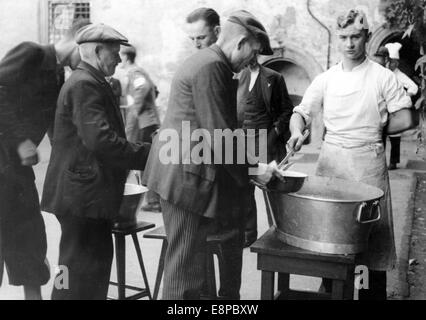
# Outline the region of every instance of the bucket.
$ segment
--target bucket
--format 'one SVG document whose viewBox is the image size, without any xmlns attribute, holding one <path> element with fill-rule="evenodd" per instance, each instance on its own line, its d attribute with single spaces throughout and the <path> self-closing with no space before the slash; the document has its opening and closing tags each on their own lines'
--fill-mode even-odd
<svg viewBox="0 0 426 320">
<path fill-rule="evenodd" d="M 137 223 L 137 217 L 139 213 L 139 210 L 143 197 L 141 196 L 149 190 L 146 187 L 134 184 L 126 183 L 125 187 L 123 200 L 120 208 L 119 215 L 115 222 L 115 226 L 118 227 L 129 226 L 133 225 Z"/>
</svg>

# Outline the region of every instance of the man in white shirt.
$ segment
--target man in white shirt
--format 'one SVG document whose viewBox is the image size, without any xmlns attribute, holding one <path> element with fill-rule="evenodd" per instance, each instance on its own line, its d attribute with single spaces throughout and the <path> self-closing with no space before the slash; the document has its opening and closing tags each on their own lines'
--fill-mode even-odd
<svg viewBox="0 0 426 320">
<path fill-rule="evenodd" d="M 302 147 L 302 131 L 311 122 L 314 114 L 323 109 L 323 120 L 327 131 L 318 162 L 317 175 L 333 177 L 362 182 L 381 188 L 386 193 L 381 202 L 382 218 L 373 228 L 369 240 L 369 250 L 363 254 L 361 264 L 369 266 L 369 290 L 360 290 L 360 299 L 386 299 L 386 271 L 394 267 L 396 257 L 395 250 L 389 180 L 386 165 L 386 160 L 382 138 L 382 132 L 388 121 L 392 119 L 388 127 L 388 132 L 395 133 L 399 130 L 400 118 L 407 113 L 398 111 L 411 107 L 411 100 L 406 94 L 402 86 L 391 71 L 368 59 L 366 55 L 366 45 L 370 37 L 368 24 L 365 14 L 358 10 L 350 10 L 347 14 L 340 16 L 337 22 L 337 32 L 339 49 L 342 54 L 342 61 L 316 78 L 307 90 L 300 105 L 295 108 L 290 123 L 291 137 L 287 145 L 298 150 Z"/>
<path fill-rule="evenodd" d="M 384 46 L 388 49 L 389 54 L 389 58 L 387 63 L 387 67 L 392 71 L 393 71 L 397 78 L 403 86 L 406 91 L 408 96 L 413 97 L 418 93 L 418 87 L 416 83 L 412 80 L 404 73 L 399 69 L 400 53 L 401 48 L 402 50 L 402 44 L 395 42 L 397 43 L 389 43 Z M 391 152 L 390 159 L 389 170 L 393 170 L 397 169 L 397 165 L 400 161 L 400 154 L 401 134 L 389 136 L 391 144 Z"/>
</svg>

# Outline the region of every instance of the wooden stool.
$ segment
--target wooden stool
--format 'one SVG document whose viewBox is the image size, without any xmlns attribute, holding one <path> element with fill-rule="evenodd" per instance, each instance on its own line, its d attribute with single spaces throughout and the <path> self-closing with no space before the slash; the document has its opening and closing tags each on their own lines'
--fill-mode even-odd
<svg viewBox="0 0 426 320">
<path fill-rule="evenodd" d="M 117 270 L 117 282 L 110 282 L 110 284 L 118 287 L 118 300 L 137 300 L 147 296 L 151 300 L 152 298 L 144 265 L 140 246 L 137 235 L 139 232 L 154 228 L 156 224 L 141 221 L 132 226 L 113 228 L 112 232 L 115 238 L 115 250 Z M 126 249 L 125 240 L 127 235 L 131 235 L 133 240 L 144 282 L 145 288 L 141 288 L 133 286 L 126 285 Z M 126 297 L 126 289 L 130 289 L 139 293 Z"/>
<path fill-rule="evenodd" d="M 223 266 L 226 263 L 223 255 L 223 244 L 234 237 L 237 230 L 233 230 L 222 234 L 209 235 L 207 238 L 207 247 L 208 253 L 206 259 L 206 275 L 207 279 L 206 284 L 206 294 L 205 298 L 212 299 L 217 299 L 217 294 L 214 263 L 214 255 L 216 255 L 218 260 L 219 266 Z M 153 298 L 155 300 L 157 299 L 162 278 L 164 269 L 164 264 L 165 256 L 168 244 L 164 226 L 162 226 L 144 234 L 144 238 L 153 239 L 158 239 L 162 240 L 162 244 L 154 289 Z"/>
<path fill-rule="evenodd" d="M 257 253 L 258 257 L 258 270 L 262 270 L 261 289 L 261 300 L 283 300 L 287 299 L 308 300 L 318 300 L 323 299 L 344 300 L 342 299 L 352 300 L 354 292 L 354 274 L 356 262 L 356 255 L 337 255 L 323 254 L 305 250 L 290 246 L 279 240 L 275 233 L 275 228 L 273 227 L 251 246 L 251 251 Z M 327 293 L 307 292 L 290 290 L 289 286 L 290 274 L 326 278 L 332 280 L 332 293 Z M 275 296 L 274 284 L 275 285 L 274 277 L 276 272 L 278 273 L 278 292 Z"/>
</svg>

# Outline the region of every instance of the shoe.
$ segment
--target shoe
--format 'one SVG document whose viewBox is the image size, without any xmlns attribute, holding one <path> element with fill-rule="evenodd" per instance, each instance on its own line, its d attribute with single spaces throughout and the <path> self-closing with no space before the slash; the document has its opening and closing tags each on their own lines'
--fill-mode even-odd
<svg viewBox="0 0 426 320">
<path fill-rule="evenodd" d="M 141 209 L 142 211 L 158 213 L 161 213 L 162 211 L 160 204 L 156 203 L 152 204 L 147 204 L 142 206 Z"/>
<path fill-rule="evenodd" d="M 388 166 L 388 170 L 396 170 L 397 169 L 397 165 L 393 163 L 392 163 Z"/>
</svg>

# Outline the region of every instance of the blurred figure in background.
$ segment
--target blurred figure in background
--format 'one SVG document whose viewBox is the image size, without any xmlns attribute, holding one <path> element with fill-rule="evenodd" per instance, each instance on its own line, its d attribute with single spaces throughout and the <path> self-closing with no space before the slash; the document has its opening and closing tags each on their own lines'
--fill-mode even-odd
<svg viewBox="0 0 426 320">
<path fill-rule="evenodd" d="M 158 90 L 154 83 L 148 74 L 144 69 L 137 65 L 135 61 L 137 54 L 135 47 L 131 46 L 125 48 L 121 51 L 122 67 L 126 75 L 126 79 L 127 87 L 123 90 L 127 98 L 127 103 L 128 107 L 127 112 L 125 129 L 127 138 L 131 142 L 141 142 L 152 143 L 152 135 L 160 128 L 160 122 L 156 104 L 155 102 L 158 95 Z M 145 195 L 143 201 L 142 210 L 153 212 L 162 212 L 158 195 L 149 190 Z"/>
<path fill-rule="evenodd" d="M 384 46 L 388 49 L 389 55 L 387 66 L 396 76 L 398 80 L 403 86 L 406 91 L 407 95 L 412 98 L 418 93 L 418 88 L 417 84 L 398 68 L 400 60 L 400 53 L 399 53 L 402 48 L 402 44 L 395 42 L 397 43 L 389 43 Z M 401 134 L 391 135 L 389 137 L 391 144 L 391 150 L 390 163 L 388 169 L 393 170 L 397 169 L 397 165 L 400 161 L 400 156 Z"/>
<path fill-rule="evenodd" d="M 113 77 L 106 77 L 107 82 L 109 83 L 112 89 L 114 95 L 116 99 L 117 104 L 120 105 L 120 102 L 122 94 L 122 89 L 121 84 L 119 80 Z M 125 120 L 124 118 L 123 120 Z"/>
<path fill-rule="evenodd" d="M 384 46 L 380 46 L 378 50 L 373 56 L 372 58 L 373 60 L 374 61 L 384 67 L 386 67 L 389 57 L 389 53 L 388 49 Z"/>
</svg>

